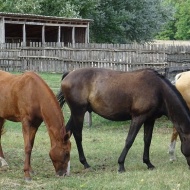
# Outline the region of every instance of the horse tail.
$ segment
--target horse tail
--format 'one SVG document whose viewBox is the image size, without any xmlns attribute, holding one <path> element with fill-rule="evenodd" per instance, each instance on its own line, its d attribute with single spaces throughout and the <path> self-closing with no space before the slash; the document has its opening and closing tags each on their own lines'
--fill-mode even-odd
<svg viewBox="0 0 190 190">
<path fill-rule="evenodd" d="M 65 100 L 62 90 L 60 89 L 56 96 L 57 99 L 61 108 L 62 108 L 65 102 Z"/>
<path fill-rule="evenodd" d="M 64 94 L 63 93 L 61 87 L 59 91 L 56 96 L 56 97 L 59 103 L 61 108 L 62 108 L 65 102 Z M 68 72 L 64 72 L 66 73 L 63 73 L 61 81 L 70 73 Z"/>
</svg>

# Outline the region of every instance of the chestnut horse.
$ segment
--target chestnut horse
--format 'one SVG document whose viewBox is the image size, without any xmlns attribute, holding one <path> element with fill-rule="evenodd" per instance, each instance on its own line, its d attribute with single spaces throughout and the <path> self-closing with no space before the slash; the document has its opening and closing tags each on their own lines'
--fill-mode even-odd
<svg viewBox="0 0 190 190">
<path fill-rule="evenodd" d="M 138 132 L 144 123 L 144 147 L 143 162 L 147 165 L 148 169 L 153 169 L 154 165 L 150 161 L 149 152 L 155 120 L 163 115 L 167 115 L 175 126 L 180 136 L 182 152 L 186 158 L 189 166 L 190 164 L 190 112 L 184 100 L 181 95 L 171 83 L 165 77 L 150 69 L 144 69 L 131 72 L 113 71 L 113 70 L 97 68 L 82 68 L 63 75 L 60 92 L 56 95 L 62 107 L 65 101 L 66 101 L 71 111 L 71 115 L 65 129 L 72 132 L 74 136 L 77 145 L 80 162 L 84 165 L 84 169 L 90 167 L 85 157 L 82 144 L 82 131 L 85 112 L 94 112 L 107 119 L 115 121 L 120 121 L 131 120 L 129 131 L 126 140 L 125 145 L 118 160 L 119 168 L 118 172 L 124 172 L 125 170 L 124 164 L 127 154 L 133 143 Z"/>
<path fill-rule="evenodd" d="M 189 109 L 190 109 L 190 71 L 185 71 L 187 72 L 183 72 L 176 75 L 175 80 L 175 85 L 178 90 L 181 94 L 186 102 Z M 176 160 L 175 149 L 177 139 L 178 135 L 178 133 L 175 127 L 173 127 L 173 131 L 171 139 L 171 142 L 169 147 L 170 161 L 172 161 Z M 190 147 L 190 144 L 189 145 Z"/>
<path fill-rule="evenodd" d="M 33 72 L 26 72 L 21 75 L 14 75 L 4 71 L 0 71 L 0 128 L 1 134 L 3 131 L 3 125 L 5 120 L 9 120 L 15 122 L 21 122 L 24 140 L 25 152 L 24 171 L 25 181 L 31 180 L 30 172 L 32 172 L 32 169 L 30 161 L 31 158 L 31 154 L 36 133 L 40 124 L 44 121 L 48 131 L 50 137 L 51 145 L 51 149 L 49 154 L 54 166 L 57 175 L 61 176 L 65 176 L 67 169 L 68 162 L 70 158 L 70 149 L 71 147 L 69 138 L 69 134 L 66 132 L 63 115 L 60 107 L 55 95 L 45 82 L 36 74 Z M 5 160 L 2 148 L 1 142 L 0 140 L 0 155 L 1 167 L 5 167 L 8 165 Z"/>
</svg>

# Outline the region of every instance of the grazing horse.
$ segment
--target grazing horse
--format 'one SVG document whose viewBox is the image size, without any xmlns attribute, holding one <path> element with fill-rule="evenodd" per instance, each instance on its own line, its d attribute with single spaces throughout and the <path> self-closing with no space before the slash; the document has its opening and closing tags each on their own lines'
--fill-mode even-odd
<svg viewBox="0 0 190 190">
<path fill-rule="evenodd" d="M 163 115 L 167 115 L 174 125 L 175 125 L 181 140 L 181 150 L 187 160 L 188 165 L 190 165 L 190 112 L 184 100 L 181 95 L 171 83 L 165 77 L 150 69 L 144 69 L 131 72 L 113 71 L 113 70 L 98 68 L 82 68 L 63 75 L 61 85 L 61 91 L 56 95 L 61 107 L 66 101 L 71 111 L 71 116 L 66 126 L 66 130 L 71 132 L 74 136 L 77 145 L 80 162 L 84 165 L 84 169 L 90 167 L 85 157 L 82 144 L 82 131 L 85 112 L 94 112 L 107 119 L 115 121 L 120 121 L 131 120 L 129 131 L 126 140 L 125 145 L 118 160 L 119 168 L 118 172 L 124 172 L 125 170 L 124 164 L 127 154 L 133 143 L 138 132 L 144 123 L 144 147 L 143 162 L 147 165 L 148 169 L 153 169 L 154 165 L 150 161 L 149 152 L 155 120 Z"/>
<path fill-rule="evenodd" d="M 181 94 L 186 102 L 189 109 L 190 109 L 190 71 L 185 71 L 187 72 L 183 72 L 176 75 L 175 80 L 175 85 L 178 90 Z M 173 127 L 172 137 L 171 138 L 171 142 L 169 147 L 170 161 L 172 161 L 176 160 L 175 149 L 177 139 L 178 135 L 178 133 L 175 127 Z M 189 145 L 190 147 L 190 144 Z"/>
<path fill-rule="evenodd" d="M 32 172 L 32 168 L 30 162 L 33 145 L 36 133 L 40 124 L 44 121 L 48 131 L 50 138 L 51 145 L 51 149 L 49 154 L 55 169 L 56 174 L 59 176 L 65 176 L 67 169 L 68 162 L 70 158 L 70 150 L 71 146 L 69 138 L 70 136 L 66 131 L 64 122 L 64 118 L 60 107 L 55 95 L 45 82 L 36 74 L 33 72 L 26 72 L 21 75 L 14 75 L 0 70 L 0 132 L 3 133 L 3 125 L 6 119 L 15 122 L 21 122 L 24 140 L 25 152 L 24 171 L 25 181 L 31 180 L 30 172 Z M 2 148 L 1 142 L 0 140 L 0 157 L 1 167 L 4 167 L 8 165 L 5 160 Z"/>
</svg>

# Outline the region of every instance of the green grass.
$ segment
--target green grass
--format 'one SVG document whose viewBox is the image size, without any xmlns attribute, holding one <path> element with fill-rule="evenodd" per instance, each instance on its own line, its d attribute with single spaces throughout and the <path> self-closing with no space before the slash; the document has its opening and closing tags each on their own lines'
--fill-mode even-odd
<svg viewBox="0 0 190 190">
<path fill-rule="evenodd" d="M 117 160 L 124 146 L 130 122 L 112 122 L 93 114 L 93 126 L 89 128 L 86 123 L 83 131 L 83 144 L 86 157 L 92 169 L 84 170 L 78 159 L 78 154 L 75 142 L 72 135 L 71 140 L 72 145 L 71 158 L 71 173 L 69 177 L 61 178 L 56 177 L 53 166 L 49 157 L 50 143 L 49 137 L 45 125 L 41 125 L 37 133 L 32 154 L 32 166 L 35 172 L 33 179 L 30 183 L 26 183 L 23 179 L 23 165 L 24 155 L 23 138 L 20 123 L 6 122 L 5 127 L 7 131 L 2 137 L 2 144 L 6 158 L 10 168 L 6 171 L 0 171 L 0 190 L 24 190 L 28 189 L 63 190 L 78 190 L 82 189 L 87 190 L 159 190 L 176 190 L 181 189 L 185 190 L 190 188 L 189 171 L 188 166 L 185 159 L 180 150 L 180 142 L 177 143 L 177 154 L 178 160 L 173 163 L 169 163 L 168 147 L 170 140 L 172 129 L 172 124 L 164 116 L 156 122 L 151 146 L 150 157 L 152 162 L 157 168 L 151 171 L 147 169 L 146 165 L 142 163 L 143 145 L 143 129 L 141 129 L 131 149 L 130 149 L 125 162 L 126 172 L 121 174 L 117 173 L 118 167 Z M 61 75 L 55 74 L 40 74 L 56 94 L 59 89 Z M 69 117 L 69 110 L 66 105 L 63 109 L 66 123 Z"/>
</svg>

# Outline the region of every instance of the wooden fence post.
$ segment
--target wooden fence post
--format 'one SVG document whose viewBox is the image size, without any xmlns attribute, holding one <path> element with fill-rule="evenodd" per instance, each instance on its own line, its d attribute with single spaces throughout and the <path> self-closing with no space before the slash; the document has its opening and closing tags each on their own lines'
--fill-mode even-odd
<svg viewBox="0 0 190 190">
<path fill-rule="evenodd" d="M 84 119 L 85 118 L 84 120 L 88 125 L 90 128 L 92 125 L 92 113 L 90 112 L 86 112 L 85 115 Z"/>
</svg>

